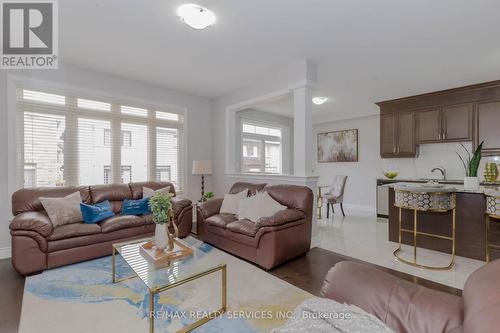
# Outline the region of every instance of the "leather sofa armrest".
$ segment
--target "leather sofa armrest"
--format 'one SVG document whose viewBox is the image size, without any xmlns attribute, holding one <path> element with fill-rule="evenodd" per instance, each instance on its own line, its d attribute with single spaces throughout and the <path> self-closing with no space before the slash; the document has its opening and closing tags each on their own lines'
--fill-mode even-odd
<svg viewBox="0 0 500 333">
<path fill-rule="evenodd" d="M 321 292 L 322 296 L 332 299 L 338 302 L 355 305 L 376 316 L 387 325 L 397 332 L 449 332 L 460 329 L 463 321 L 463 303 L 460 297 L 431 289 L 400 279 L 388 273 L 379 270 L 373 267 L 358 263 L 345 261 L 336 264 L 327 274 Z"/>
<path fill-rule="evenodd" d="M 179 216 L 179 215 L 186 207 L 190 207 L 192 205 L 192 201 L 186 198 L 172 197 L 171 201 L 172 203 L 172 207 L 174 214 L 175 217 Z"/>
<path fill-rule="evenodd" d="M 256 228 L 267 227 L 272 227 L 277 226 L 291 222 L 297 221 L 306 218 L 306 215 L 302 212 L 298 210 L 294 209 L 287 209 L 278 212 L 272 216 L 259 219 L 256 223 Z"/>
<path fill-rule="evenodd" d="M 216 214 L 218 214 L 222 205 L 223 198 L 215 198 L 217 199 L 212 199 L 204 202 L 199 205 L 199 210 L 201 213 L 203 218 L 205 219 Z"/>
<path fill-rule="evenodd" d="M 19 230 L 28 231 L 34 231 L 41 235 L 45 237 L 49 236 L 52 232 L 53 228 L 52 224 L 49 218 L 45 213 L 37 211 L 31 211 L 19 214 L 15 216 L 10 224 L 10 229 L 14 232 Z"/>
</svg>

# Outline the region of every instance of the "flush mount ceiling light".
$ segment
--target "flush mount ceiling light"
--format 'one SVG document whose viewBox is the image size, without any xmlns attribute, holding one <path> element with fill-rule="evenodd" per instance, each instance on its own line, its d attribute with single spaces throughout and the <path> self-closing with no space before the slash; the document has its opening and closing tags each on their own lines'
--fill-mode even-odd
<svg viewBox="0 0 500 333">
<path fill-rule="evenodd" d="M 317 105 L 321 105 L 326 102 L 328 98 L 324 97 L 313 97 L 312 100 L 313 103 Z"/>
<path fill-rule="evenodd" d="M 181 20 L 191 27 L 197 30 L 204 29 L 214 24 L 216 20 L 216 17 L 214 13 L 208 9 L 195 4 L 184 4 L 179 7 L 177 11 L 177 15 L 181 18 Z"/>
</svg>

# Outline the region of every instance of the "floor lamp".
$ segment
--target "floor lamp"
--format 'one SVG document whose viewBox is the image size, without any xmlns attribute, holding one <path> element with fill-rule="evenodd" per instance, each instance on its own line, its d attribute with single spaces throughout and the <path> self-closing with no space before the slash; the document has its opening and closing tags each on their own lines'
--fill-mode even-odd
<svg viewBox="0 0 500 333">
<path fill-rule="evenodd" d="M 201 201 L 203 201 L 204 193 L 204 176 L 207 175 L 211 175 L 212 173 L 212 161 L 210 160 L 195 160 L 193 161 L 192 174 L 195 175 L 201 175 Z"/>
</svg>

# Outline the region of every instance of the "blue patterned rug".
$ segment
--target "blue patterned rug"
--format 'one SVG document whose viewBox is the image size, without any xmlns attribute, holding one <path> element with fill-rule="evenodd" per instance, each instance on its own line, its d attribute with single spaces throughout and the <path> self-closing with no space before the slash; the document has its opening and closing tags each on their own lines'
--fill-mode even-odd
<svg viewBox="0 0 500 333">
<path fill-rule="evenodd" d="M 86 333 L 93 332 L 149 332 L 148 314 L 149 310 L 149 297 L 148 290 L 139 278 L 131 279 L 114 285 L 111 280 L 111 256 L 46 271 L 26 279 L 19 333 L 44 332 Z M 214 262 L 214 266 L 222 262 L 227 264 L 228 274 L 228 312 L 196 329 L 195 332 L 267 332 L 285 323 L 287 317 L 299 303 L 313 296 L 252 265 L 193 238 L 186 238 L 187 242 L 201 250 L 201 254 Z M 158 317 L 155 321 L 155 332 L 175 332 L 193 322 L 208 311 L 217 310 L 220 306 L 221 284 L 220 275 L 214 274 L 162 293 L 154 298 Z M 128 265 L 117 256 L 117 271 L 119 276 L 130 276 L 132 272 Z"/>
</svg>

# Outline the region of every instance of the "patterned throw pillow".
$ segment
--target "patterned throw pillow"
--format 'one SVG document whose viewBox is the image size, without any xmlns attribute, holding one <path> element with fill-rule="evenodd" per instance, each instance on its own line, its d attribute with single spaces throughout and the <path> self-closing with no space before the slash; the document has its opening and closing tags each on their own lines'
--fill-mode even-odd
<svg viewBox="0 0 500 333">
<path fill-rule="evenodd" d="M 68 224 L 80 222 L 82 221 L 82 215 L 80 209 L 80 203 L 82 203 L 80 192 L 77 191 L 65 197 L 59 198 L 40 197 L 39 199 L 48 216 L 51 221 L 54 228 L 58 226 Z"/>
<path fill-rule="evenodd" d="M 99 222 L 104 220 L 115 215 L 114 214 L 110 202 L 107 200 L 94 205 L 90 205 L 81 203 L 80 206 L 81 212 L 83 219 L 84 223 L 90 224 Z"/>
<path fill-rule="evenodd" d="M 146 215 L 151 213 L 151 211 L 149 205 L 149 198 L 143 198 L 145 199 L 133 200 L 125 199 L 122 206 L 121 215 Z"/>
</svg>

